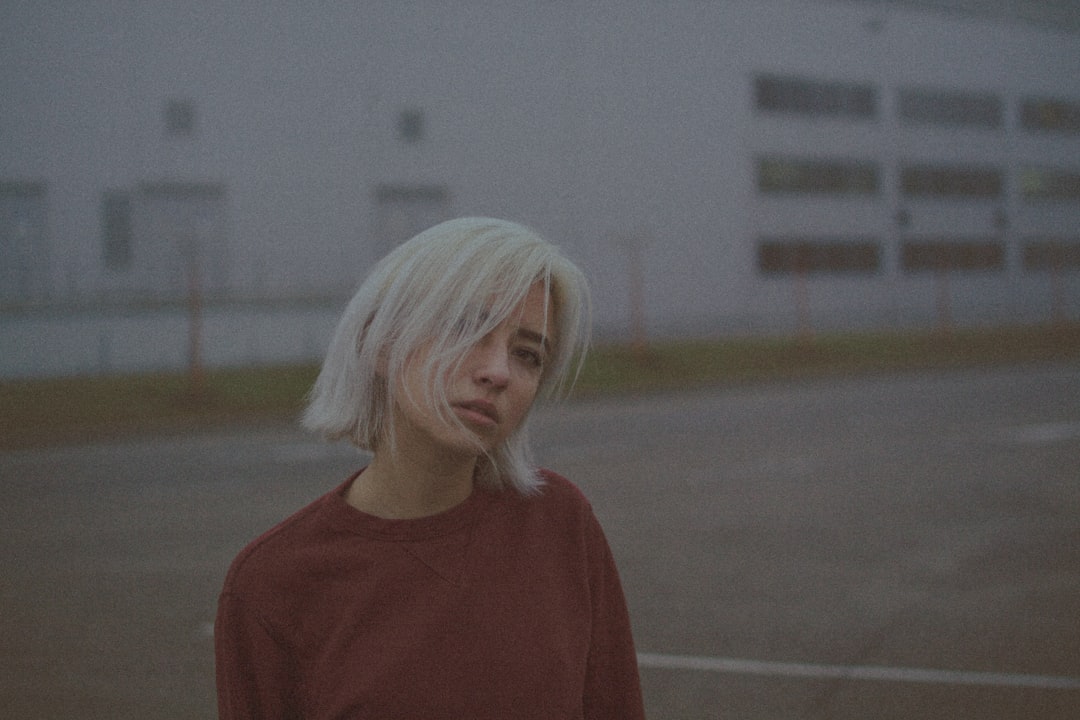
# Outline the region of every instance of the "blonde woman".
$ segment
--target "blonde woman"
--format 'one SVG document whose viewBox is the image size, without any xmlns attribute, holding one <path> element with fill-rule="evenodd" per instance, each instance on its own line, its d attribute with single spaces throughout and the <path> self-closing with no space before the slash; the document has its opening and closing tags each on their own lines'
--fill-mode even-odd
<svg viewBox="0 0 1080 720">
<path fill-rule="evenodd" d="M 305 426 L 332 439 L 347 439 L 373 454 L 369 464 L 338 487 L 255 540 L 233 561 L 221 595 L 215 632 L 220 718 L 441 718 L 460 720 L 528 718 L 643 718 L 643 710 L 630 623 L 617 571 L 605 537 L 586 499 L 570 481 L 533 465 L 525 430 L 535 398 L 557 391 L 582 358 L 588 337 L 589 293 L 582 273 L 552 245 L 522 225 L 486 218 L 462 218 L 437 225 L 403 244 L 379 263 L 348 305 L 338 325 L 304 417 Z"/>
</svg>

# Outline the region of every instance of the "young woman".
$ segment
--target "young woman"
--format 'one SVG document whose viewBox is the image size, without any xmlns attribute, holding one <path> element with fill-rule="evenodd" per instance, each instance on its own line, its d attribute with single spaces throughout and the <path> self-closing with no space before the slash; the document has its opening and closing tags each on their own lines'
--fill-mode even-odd
<svg viewBox="0 0 1080 720">
<path fill-rule="evenodd" d="M 588 292 L 582 272 L 530 229 L 500 220 L 467 217 L 437 225 L 402 245 L 379 263 L 344 311 L 304 417 L 306 426 L 331 438 L 346 438 L 372 453 L 370 464 L 332 491 L 255 540 L 233 562 L 221 594 L 215 631 L 219 709 L 222 720 L 289 718 L 515 719 L 595 718 L 633 720 L 644 716 L 627 608 L 609 547 L 586 499 L 568 480 L 531 464 L 525 422 L 536 397 L 559 388 L 585 350 L 588 327 Z"/>
</svg>

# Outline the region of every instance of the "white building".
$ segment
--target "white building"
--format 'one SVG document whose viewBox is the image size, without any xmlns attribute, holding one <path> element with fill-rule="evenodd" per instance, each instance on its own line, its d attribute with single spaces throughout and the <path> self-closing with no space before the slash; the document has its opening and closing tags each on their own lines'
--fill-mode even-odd
<svg viewBox="0 0 1080 720">
<path fill-rule="evenodd" d="M 878 2 L 575 0 L 370 1 L 362 3 L 179 3 L 101 0 L 0 5 L 0 63 L 0 376 L 181 366 L 186 358 L 184 301 L 196 287 L 204 301 L 205 353 L 210 364 L 308 359 L 320 356 L 336 315 L 366 269 L 393 244 L 441 218 L 472 214 L 506 217 L 534 225 L 581 263 L 594 282 L 598 332 L 605 337 L 627 336 L 639 311 L 652 335 L 712 335 L 816 329 L 1080 320 L 1080 33 L 1032 23 Z"/>
</svg>

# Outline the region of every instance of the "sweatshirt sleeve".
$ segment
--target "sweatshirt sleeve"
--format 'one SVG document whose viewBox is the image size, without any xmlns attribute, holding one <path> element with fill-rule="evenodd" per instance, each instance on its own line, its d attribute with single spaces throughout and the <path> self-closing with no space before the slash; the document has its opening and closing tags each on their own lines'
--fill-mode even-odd
<svg viewBox="0 0 1080 720">
<path fill-rule="evenodd" d="M 592 720 L 619 718 L 623 720 L 645 720 L 637 661 L 629 615 L 614 559 L 598 521 L 592 517 L 589 536 L 590 593 L 592 600 L 592 633 L 585 688 L 584 717 Z"/>
<path fill-rule="evenodd" d="M 296 679 L 290 654 L 265 620 L 252 608 L 246 607 L 240 596 L 225 591 L 220 597 L 214 631 L 216 676 L 219 720 L 281 720 L 300 717 Z"/>
</svg>

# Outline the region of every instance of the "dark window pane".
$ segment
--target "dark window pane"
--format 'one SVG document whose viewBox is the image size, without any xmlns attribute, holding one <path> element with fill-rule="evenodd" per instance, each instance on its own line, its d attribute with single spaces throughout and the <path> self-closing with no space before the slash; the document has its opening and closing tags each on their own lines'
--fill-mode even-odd
<svg viewBox="0 0 1080 720">
<path fill-rule="evenodd" d="M 194 134 L 196 118 L 195 104 L 189 100 L 181 99 L 171 99 L 165 102 L 164 117 L 166 134 L 170 136 L 185 137 Z"/>
<path fill-rule="evenodd" d="M 379 203 L 406 203 L 443 202 L 449 199 L 449 189 L 443 185 L 403 185 L 381 184 L 376 187 L 376 198 Z"/>
<path fill-rule="evenodd" d="M 762 274 L 831 273 L 874 273 L 880 268 L 880 247 L 876 240 L 868 238 L 783 237 L 779 238 L 762 238 L 758 243 L 758 269 Z"/>
<path fill-rule="evenodd" d="M 1001 100 L 992 94 L 969 93 L 920 88 L 907 88 L 899 91 L 897 110 L 898 116 L 907 123 L 953 126 L 969 126 L 989 128 L 1001 127 L 1003 114 Z"/>
<path fill-rule="evenodd" d="M 1027 168 L 1020 173 L 1021 193 L 1025 201 L 1032 202 L 1042 201 L 1071 202 L 1080 202 L 1080 173 L 1048 168 Z"/>
<path fill-rule="evenodd" d="M 755 101 L 758 111 L 872 119 L 877 115 L 877 92 L 872 85 L 811 80 L 800 78 L 769 75 L 762 75 L 755 78 Z"/>
<path fill-rule="evenodd" d="M 1023 250 L 1023 261 L 1024 269 L 1028 271 L 1064 270 L 1080 270 L 1080 238 L 1039 238 L 1028 240 L 1025 244 Z"/>
<path fill-rule="evenodd" d="M 115 270 L 127 269 L 130 265 L 132 256 L 132 238 L 131 201 L 126 193 L 107 193 L 102 200 L 102 235 L 105 267 Z"/>
<path fill-rule="evenodd" d="M 423 138 L 424 115 L 422 111 L 418 109 L 408 109 L 401 112 L 398 119 L 398 135 L 401 140 L 410 143 L 417 142 Z"/>
<path fill-rule="evenodd" d="M 1045 132 L 1057 132 L 1069 134 L 1080 134 L 1080 102 L 1049 98 L 1029 98 L 1022 101 L 1020 109 L 1020 123 L 1026 130 Z"/>
<path fill-rule="evenodd" d="M 965 271 L 994 270 L 1003 270 L 1005 265 L 1005 253 L 1003 244 L 998 240 L 966 239 L 924 239 L 904 241 L 901 254 L 902 268 L 907 272 L 960 270 Z"/>
<path fill-rule="evenodd" d="M 815 193 L 838 194 L 875 194 L 878 189 L 878 170 L 875 163 L 864 161 L 836 160 L 809 160 L 774 158 L 764 158 L 758 160 L 758 189 L 764 193 Z"/>
<path fill-rule="evenodd" d="M 950 197 L 995 198 L 1002 194 L 1002 174 L 999 170 L 990 168 L 946 166 L 911 165 L 901 168 L 901 188 L 904 195 L 914 197 Z"/>
</svg>

